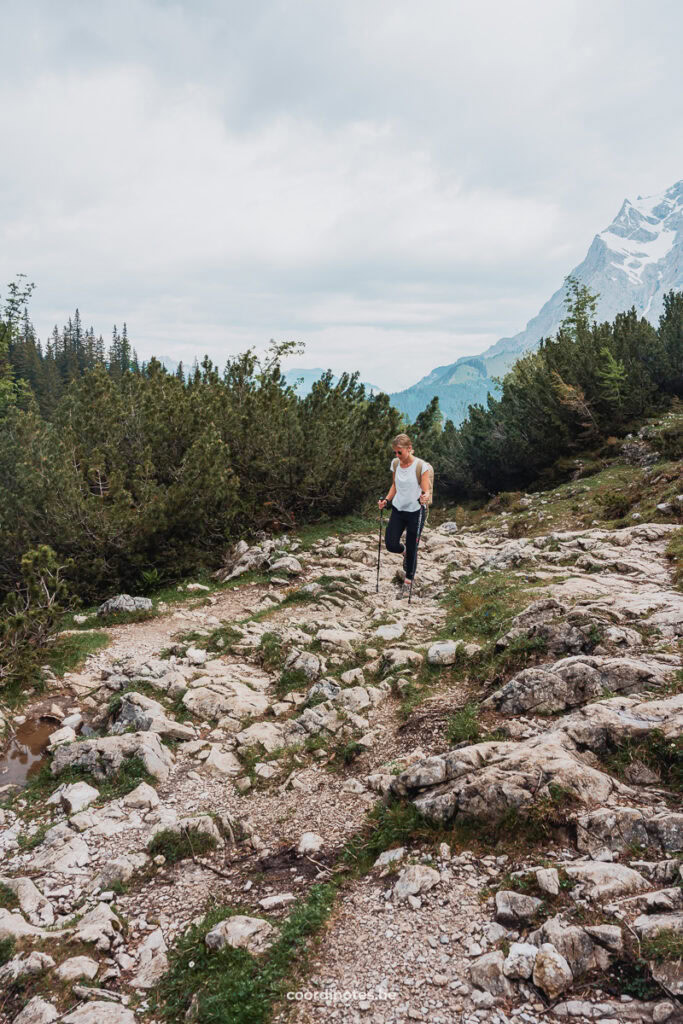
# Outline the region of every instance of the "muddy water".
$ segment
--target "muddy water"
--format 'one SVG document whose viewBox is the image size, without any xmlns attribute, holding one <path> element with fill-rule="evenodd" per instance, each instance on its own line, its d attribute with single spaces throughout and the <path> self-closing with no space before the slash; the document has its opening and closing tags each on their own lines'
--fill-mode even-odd
<svg viewBox="0 0 683 1024">
<path fill-rule="evenodd" d="M 0 787 L 9 784 L 14 784 L 23 787 L 31 776 L 37 772 L 46 758 L 46 749 L 50 735 L 59 726 L 53 721 L 29 720 L 18 728 L 0 759 Z"/>
</svg>

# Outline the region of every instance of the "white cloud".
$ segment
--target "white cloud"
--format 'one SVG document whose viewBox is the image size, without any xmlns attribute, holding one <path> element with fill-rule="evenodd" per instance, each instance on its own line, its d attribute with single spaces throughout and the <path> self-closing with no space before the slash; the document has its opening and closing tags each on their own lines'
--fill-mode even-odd
<svg viewBox="0 0 683 1024">
<path fill-rule="evenodd" d="M 387 387 L 406 386 L 436 365 L 476 351 L 524 326 L 616 211 L 625 193 L 658 191 L 683 173 L 683 139 L 672 129 L 683 106 L 675 28 L 683 22 L 678 4 L 665 0 L 669 29 L 664 38 L 631 1 L 606 0 L 597 8 L 584 0 L 457 3 L 433 0 L 419 9 L 403 0 L 338 4 L 269 0 L 252 4 L 134 0 L 115 5 L 12 3 L 0 47 L 0 137 L 10 158 L 0 162 L 0 282 L 23 270 L 39 285 L 32 310 L 41 335 L 78 304 L 86 321 L 104 332 L 125 318 L 141 354 L 210 355 L 218 362 L 245 345 L 263 346 L 270 337 L 300 337 L 310 344 L 304 362 L 353 369 Z"/>
</svg>

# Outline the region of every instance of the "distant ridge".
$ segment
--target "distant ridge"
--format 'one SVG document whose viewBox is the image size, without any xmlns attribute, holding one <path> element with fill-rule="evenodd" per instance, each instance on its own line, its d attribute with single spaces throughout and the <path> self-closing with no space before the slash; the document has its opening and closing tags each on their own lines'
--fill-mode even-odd
<svg viewBox="0 0 683 1024">
<path fill-rule="evenodd" d="M 663 192 L 631 201 L 625 199 L 618 214 L 609 226 L 594 237 L 585 259 L 570 274 L 598 295 L 597 315 L 600 320 L 613 320 L 616 315 L 633 307 L 655 325 L 662 311 L 664 294 L 683 288 L 683 179 Z M 520 333 L 500 340 L 478 356 L 463 357 L 453 363 L 436 368 L 410 388 L 390 395 L 393 404 L 410 418 L 415 417 L 438 394 L 442 413 L 457 424 L 465 418 L 469 404 L 485 403 L 488 393 L 496 393 L 492 377 L 502 376 L 523 353 L 536 347 L 541 338 L 554 335 L 564 317 L 565 289 L 562 285 Z"/>
<path fill-rule="evenodd" d="M 326 371 L 321 368 L 295 368 L 285 371 L 284 375 L 287 382 L 290 386 L 294 387 L 298 394 L 303 397 L 309 393 L 313 385 Z M 363 381 L 367 394 L 374 395 L 380 393 L 382 389 L 372 384 Z M 339 376 L 333 376 L 334 384 L 339 380 Z"/>
</svg>

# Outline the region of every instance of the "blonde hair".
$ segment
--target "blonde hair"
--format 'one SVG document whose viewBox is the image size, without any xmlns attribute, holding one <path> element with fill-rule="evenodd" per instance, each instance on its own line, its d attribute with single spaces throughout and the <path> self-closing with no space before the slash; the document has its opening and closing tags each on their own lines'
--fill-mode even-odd
<svg viewBox="0 0 683 1024">
<path fill-rule="evenodd" d="M 412 443 L 408 435 L 404 433 L 400 433 L 394 438 L 392 442 L 392 448 L 399 447 L 406 447 L 413 448 Z"/>
</svg>

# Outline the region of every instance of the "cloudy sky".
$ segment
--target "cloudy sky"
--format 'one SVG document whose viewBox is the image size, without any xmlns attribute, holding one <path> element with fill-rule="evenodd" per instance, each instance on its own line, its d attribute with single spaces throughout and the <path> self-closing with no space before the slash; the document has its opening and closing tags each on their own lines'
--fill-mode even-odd
<svg viewBox="0 0 683 1024">
<path fill-rule="evenodd" d="M 106 335 L 124 320 L 141 357 L 159 354 L 188 361 L 207 352 L 217 363 L 248 346 L 264 347 L 270 338 L 304 340 L 307 350 L 295 365 L 361 370 L 362 377 L 390 390 L 409 385 L 434 368 L 519 331 L 585 254 L 592 237 L 614 217 L 624 197 L 658 192 L 683 176 L 682 6 L 675 0 L 654 0 L 648 7 L 630 0 L 361 0 L 104 0 L 95 5 L 83 0 L 0 0 L 0 283 L 23 271 L 37 284 L 31 312 L 41 338 L 79 306 L 84 321 Z"/>
</svg>

